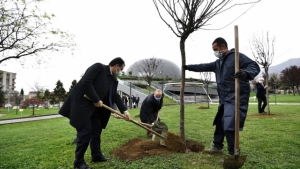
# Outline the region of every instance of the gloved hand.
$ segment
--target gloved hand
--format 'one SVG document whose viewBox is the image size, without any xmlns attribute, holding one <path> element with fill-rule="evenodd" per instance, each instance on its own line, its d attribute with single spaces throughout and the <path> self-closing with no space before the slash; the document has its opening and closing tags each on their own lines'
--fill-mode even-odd
<svg viewBox="0 0 300 169">
<path fill-rule="evenodd" d="M 240 78 L 239 79 L 243 80 L 247 79 L 248 75 L 247 72 L 243 71 L 244 70 L 239 70 L 238 72 L 234 74 L 235 79 L 236 78 Z"/>
<path fill-rule="evenodd" d="M 186 70 L 187 69 L 187 65 L 183 65 L 183 69 Z"/>
</svg>

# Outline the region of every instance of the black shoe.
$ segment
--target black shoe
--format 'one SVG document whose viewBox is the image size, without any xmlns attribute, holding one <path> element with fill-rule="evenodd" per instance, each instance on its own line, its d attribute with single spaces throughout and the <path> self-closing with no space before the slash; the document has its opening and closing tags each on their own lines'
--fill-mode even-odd
<svg viewBox="0 0 300 169">
<path fill-rule="evenodd" d="M 78 167 L 75 166 L 74 169 L 94 169 L 90 167 L 86 164 L 83 164 Z"/>
<path fill-rule="evenodd" d="M 96 163 L 99 162 L 105 162 L 109 160 L 110 160 L 110 158 L 106 158 L 106 157 L 102 155 L 100 156 L 94 157 L 92 158 L 92 162 Z"/>
</svg>

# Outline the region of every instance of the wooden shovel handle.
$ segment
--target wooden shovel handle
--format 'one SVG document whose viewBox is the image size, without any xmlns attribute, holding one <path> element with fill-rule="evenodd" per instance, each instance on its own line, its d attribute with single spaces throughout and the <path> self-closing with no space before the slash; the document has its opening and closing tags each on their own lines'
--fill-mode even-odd
<svg viewBox="0 0 300 169">
<path fill-rule="evenodd" d="M 240 83 L 239 78 L 235 78 L 235 144 L 234 142 L 235 155 L 239 155 L 239 123 L 240 119 L 239 115 L 240 109 L 240 102 L 239 98 L 240 90 Z M 235 39 L 235 72 L 236 74 L 239 70 L 239 43 L 238 30 L 238 26 L 236 26 L 234 27 Z"/>
<path fill-rule="evenodd" d="M 166 137 L 156 132 L 141 124 L 135 121 L 130 119 L 131 120 L 127 120 L 139 126 L 140 127 L 141 127 L 150 132 L 160 137 L 161 138 L 165 139 Z M 119 115 L 125 119 L 127 119 L 127 117 L 123 114 L 122 114 L 119 112 L 115 110 L 104 104 L 102 104 L 102 108 L 103 107 L 108 110 Z M 85 93 L 84 97 L 90 100 L 90 99 Z"/>
</svg>

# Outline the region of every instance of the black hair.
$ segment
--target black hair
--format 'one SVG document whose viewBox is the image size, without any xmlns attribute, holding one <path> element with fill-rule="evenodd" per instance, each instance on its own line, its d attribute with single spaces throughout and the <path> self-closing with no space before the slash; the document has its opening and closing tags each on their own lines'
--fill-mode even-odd
<svg viewBox="0 0 300 169">
<path fill-rule="evenodd" d="M 121 67 L 124 63 L 125 66 L 125 63 L 123 59 L 119 57 L 115 58 L 112 60 L 111 61 L 109 64 L 109 66 L 113 66 L 118 65 Z"/>
<path fill-rule="evenodd" d="M 213 41 L 212 46 L 214 43 L 218 43 L 217 44 L 220 48 L 223 43 L 227 49 L 227 43 L 225 39 L 220 37 L 219 37 L 217 38 Z"/>
</svg>

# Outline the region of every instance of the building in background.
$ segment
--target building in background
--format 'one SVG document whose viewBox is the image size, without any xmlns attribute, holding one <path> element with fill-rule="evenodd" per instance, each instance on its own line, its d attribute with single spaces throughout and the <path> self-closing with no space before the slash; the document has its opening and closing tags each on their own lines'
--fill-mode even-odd
<svg viewBox="0 0 300 169">
<path fill-rule="evenodd" d="M 16 77 L 16 73 L 9 72 L 1 70 L 0 71 L 0 85 L 3 86 L 2 90 L 5 91 L 14 91 L 15 89 Z"/>
</svg>

